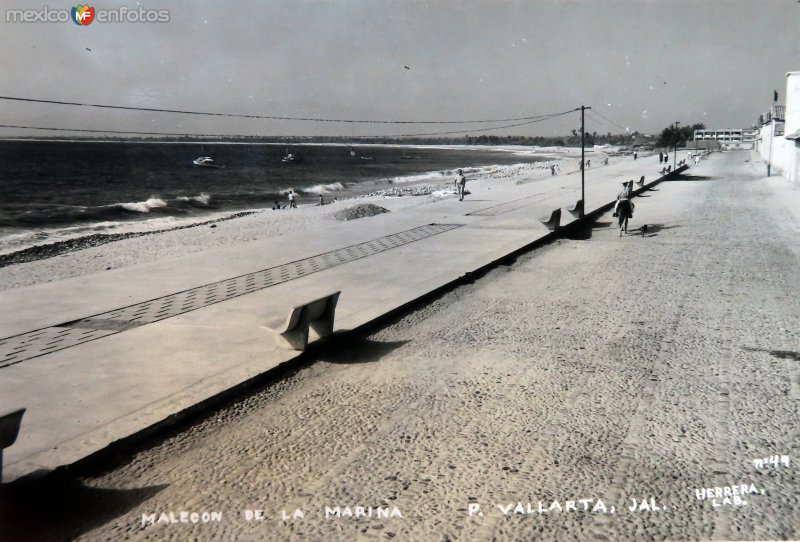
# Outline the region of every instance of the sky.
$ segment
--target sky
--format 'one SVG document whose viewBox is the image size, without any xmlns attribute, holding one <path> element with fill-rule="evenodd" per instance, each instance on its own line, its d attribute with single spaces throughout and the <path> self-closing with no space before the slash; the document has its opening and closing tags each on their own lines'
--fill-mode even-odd
<svg viewBox="0 0 800 542">
<path fill-rule="evenodd" d="M 341 0 L 143 1 L 90 3 L 96 10 L 117 8 L 169 10 L 168 23 L 110 23 L 97 20 L 84 27 L 71 22 L 8 22 L 7 9 L 70 9 L 73 5 L 46 0 L 0 1 L 1 96 L 241 114 L 371 120 L 420 121 L 488 120 L 545 115 L 590 106 L 585 130 L 598 133 L 632 131 L 656 134 L 670 123 L 704 123 L 710 128 L 745 128 L 771 107 L 774 89 L 783 103 L 786 72 L 800 70 L 800 2 L 796 0 L 540 0 L 516 1 L 494 0 Z M 462 130 L 469 134 L 562 135 L 580 127 L 579 112 L 523 126 L 482 132 L 476 130 L 512 124 L 351 124 L 212 117 L 71 107 L 0 100 L 0 124 L 84 129 L 250 135 L 394 135 Z M 0 136 L 55 134 L 47 132 L 0 128 Z"/>
</svg>

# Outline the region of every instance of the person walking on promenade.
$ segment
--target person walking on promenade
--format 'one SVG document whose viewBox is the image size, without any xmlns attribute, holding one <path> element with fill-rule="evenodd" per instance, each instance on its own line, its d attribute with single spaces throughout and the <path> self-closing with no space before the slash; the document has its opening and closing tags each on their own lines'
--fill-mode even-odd
<svg viewBox="0 0 800 542">
<path fill-rule="evenodd" d="M 700 157 L 699 153 L 694 156 L 694 164 L 696 168 L 699 165 Z"/>
<path fill-rule="evenodd" d="M 466 183 L 466 179 L 461 168 L 458 171 L 458 176 L 456 180 L 457 191 L 459 196 L 459 201 L 463 201 Z"/>
<path fill-rule="evenodd" d="M 295 201 L 295 195 L 294 193 L 291 189 L 288 194 L 288 198 L 289 202 L 288 207 L 291 208 L 297 208 Z"/>
<path fill-rule="evenodd" d="M 556 167 L 554 164 L 550 166 L 551 174 L 551 176 L 555 176 L 556 175 L 555 168 Z"/>
<path fill-rule="evenodd" d="M 634 150 L 633 155 L 633 159 L 636 160 L 638 156 L 638 151 Z"/>
</svg>

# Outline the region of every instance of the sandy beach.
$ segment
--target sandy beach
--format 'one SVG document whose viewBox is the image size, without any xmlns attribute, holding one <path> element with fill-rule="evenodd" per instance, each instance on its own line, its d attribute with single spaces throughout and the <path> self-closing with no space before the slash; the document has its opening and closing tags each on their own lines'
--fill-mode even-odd
<svg viewBox="0 0 800 542">
<path fill-rule="evenodd" d="M 332 201 L 333 195 L 325 195 L 326 206 L 302 205 L 297 209 L 272 210 L 268 208 L 248 210 L 245 217 L 238 213 L 221 213 L 192 221 L 178 221 L 178 226 L 168 227 L 160 220 L 151 225 L 134 222 L 117 226 L 110 234 L 119 240 L 98 246 L 91 246 L 98 241 L 89 238 L 82 242 L 80 237 L 69 237 L 74 246 L 58 252 L 56 257 L 40 258 L 39 252 L 47 252 L 46 247 L 39 246 L 34 261 L 0 267 L 0 290 L 25 286 L 139 264 L 180 257 L 210 249 L 325 227 L 341 219 L 341 213 L 359 204 L 373 204 L 394 212 L 446 198 L 456 197 L 454 185 L 455 175 L 433 182 L 428 181 L 399 183 L 381 191 L 354 198 Z M 466 168 L 467 189 L 475 193 L 506 185 L 534 182 L 550 177 L 549 165 L 556 164 L 563 175 L 577 170 L 580 149 L 570 148 L 511 149 L 501 148 L 509 152 L 530 152 L 555 155 L 554 159 L 537 163 L 477 169 Z M 594 167 L 601 167 L 600 162 L 608 149 L 592 149 L 588 156 L 596 159 Z M 13 258 L 14 254 L 4 254 L 0 259 L 5 263 Z M 620 159 L 611 157 L 608 163 L 612 165 Z M 192 228 L 193 222 L 203 224 Z M 237 215 L 233 220 L 226 220 L 232 215 Z"/>
</svg>

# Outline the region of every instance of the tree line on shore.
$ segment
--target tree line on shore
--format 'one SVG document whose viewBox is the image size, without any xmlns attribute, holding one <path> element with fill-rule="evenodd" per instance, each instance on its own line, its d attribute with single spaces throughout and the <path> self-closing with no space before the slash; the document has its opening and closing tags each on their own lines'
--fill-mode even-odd
<svg viewBox="0 0 800 542">
<path fill-rule="evenodd" d="M 50 140 L 56 141 L 66 139 L 92 141 L 100 140 L 177 142 L 196 143 L 219 141 L 247 143 L 267 143 L 290 144 L 302 143 L 375 144 L 442 145 L 483 145 L 550 146 L 581 147 L 581 134 L 573 129 L 569 135 L 559 136 L 490 135 L 447 137 L 420 136 L 416 137 L 391 137 L 303 136 L 235 136 L 213 137 L 181 136 L 159 137 L 128 137 L 124 138 L 71 136 L 39 136 L 29 139 Z M 663 129 L 658 137 L 642 134 L 637 131 L 619 134 L 590 132 L 585 132 L 585 145 L 589 146 L 606 144 L 620 146 L 648 145 L 662 147 L 680 146 L 693 139 L 694 130 L 706 128 L 703 123 L 681 126 L 671 125 Z M 13 139 L 25 139 L 18 136 Z"/>
</svg>

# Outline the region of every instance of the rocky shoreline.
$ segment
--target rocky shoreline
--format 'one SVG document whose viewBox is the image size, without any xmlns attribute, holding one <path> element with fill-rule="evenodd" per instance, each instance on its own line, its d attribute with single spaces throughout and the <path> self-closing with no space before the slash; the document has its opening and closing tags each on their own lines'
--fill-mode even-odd
<svg viewBox="0 0 800 542">
<path fill-rule="evenodd" d="M 109 234 L 94 234 L 82 237 L 46 244 L 38 245 L 7 254 L 0 255 L 0 268 L 12 265 L 40 260 L 59 256 L 71 252 L 94 247 L 113 242 L 132 238 L 209 225 L 224 221 L 254 214 L 262 211 L 244 211 L 216 219 L 158 230 Z"/>
</svg>

